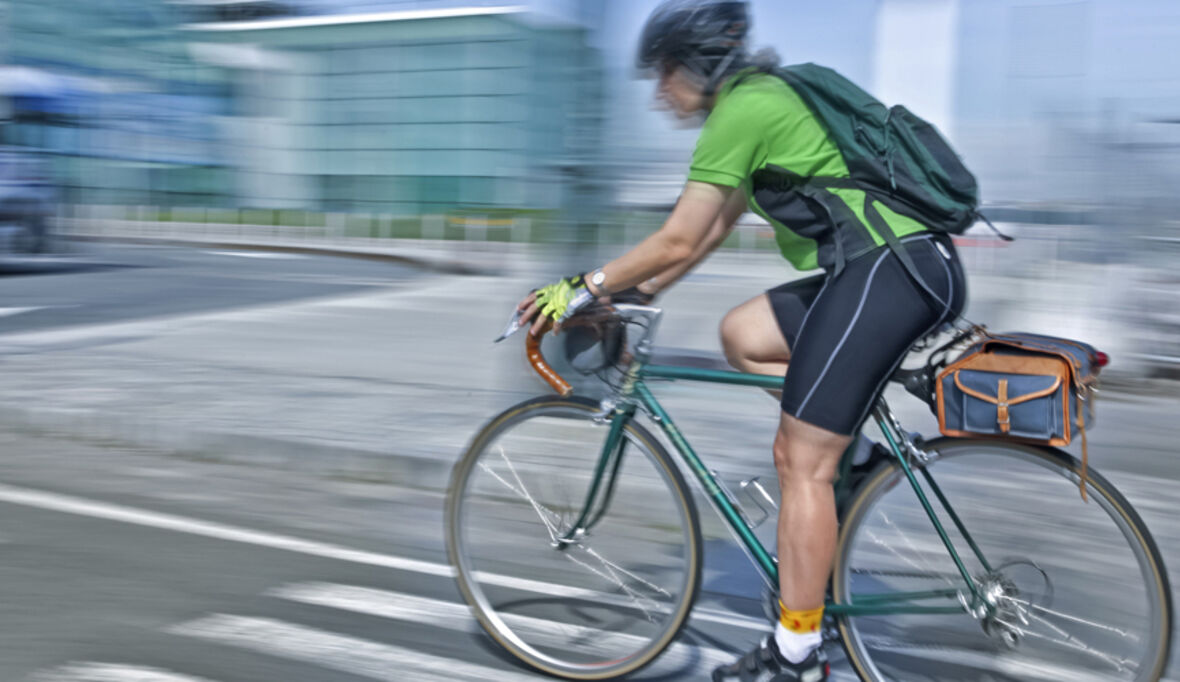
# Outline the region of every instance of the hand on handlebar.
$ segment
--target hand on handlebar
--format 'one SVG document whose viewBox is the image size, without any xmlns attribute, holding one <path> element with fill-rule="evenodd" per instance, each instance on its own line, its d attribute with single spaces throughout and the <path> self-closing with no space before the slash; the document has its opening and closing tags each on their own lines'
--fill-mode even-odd
<svg viewBox="0 0 1180 682">
<path fill-rule="evenodd" d="M 560 332 L 563 323 L 579 311 L 598 301 L 609 302 L 607 298 L 597 299 L 589 290 L 585 283 L 582 275 L 575 275 L 546 286 L 532 292 L 517 305 L 517 310 L 521 311 L 520 326 L 531 323 L 530 336 L 541 336 L 552 327 L 555 334 Z"/>
<path fill-rule="evenodd" d="M 521 314 L 519 322 L 521 327 L 531 325 L 528 333 L 533 336 L 542 335 L 556 325 L 550 317 L 540 314 L 540 310 L 536 300 L 536 290 L 528 294 L 516 307 L 517 312 Z"/>
</svg>

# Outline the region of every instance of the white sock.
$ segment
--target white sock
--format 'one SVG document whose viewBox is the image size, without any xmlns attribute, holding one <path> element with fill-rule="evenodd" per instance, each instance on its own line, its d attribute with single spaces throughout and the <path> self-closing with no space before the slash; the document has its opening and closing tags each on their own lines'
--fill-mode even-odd
<svg viewBox="0 0 1180 682">
<path fill-rule="evenodd" d="M 822 636 L 820 632 L 802 633 L 796 633 L 789 630 L 779 622 L 775 627 L 774 638 L 781 654 L 791 663 L 800 663 L 814 650 L 822 644 Z"/>
</svg>

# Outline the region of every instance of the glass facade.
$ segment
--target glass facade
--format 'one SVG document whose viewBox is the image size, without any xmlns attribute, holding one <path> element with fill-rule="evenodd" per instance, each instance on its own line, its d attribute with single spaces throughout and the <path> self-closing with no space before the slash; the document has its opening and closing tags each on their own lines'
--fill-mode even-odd
<svg viewBox="0 0 1180 682">
<path fill-rule="evenodd" d="M 595 132 L 600 126 L 601 72 L 596 52 L 586 46 L 583 29 L 535 29 L 510 12 L 424 18 L 409 12 L 339 21 L 307 19 L 238 25 L 214 24 L 191 26 L 191 40 L 254 46 L 256 65 L 235 70 L 233 80 L 240 115 L 230 136 L 252 142 L 236 148 L 246 202 L 252 205 L 407 214 L 442 212 L 458 206 L 549 209 L 559 201 L 549 177 L 595 139 L 581 135 L 589 120 Z"/>
<path fill-rule="evenodd" d="M 278 208 L 420 214 L 461 207 L 552 208 L 561 201 L 561 175 L 574 163 L 586 163 L 601 134 L 602 71 L 597 51 L 587 46 L 585 29 L 568 25 L 540 27 L 516 12 L 491 9 L 398 12 L 360 17 L 266 17 L 237 22 L 182 23 L 194 19 L 193 4 L 151 0 L 9 0 L 3 67 L 32 73 L 53 86 L 36 96 L 13 96 L 12 120 L 0 127 L 0 144 L 20 145 L 50 152 L 67 203 Z"/>
<path fill-rule="evenodd" d="M 93 0 L 82 3 L 66 0 L 8 0 L 4 69 L 26 75 L 24 87 L 8 87 L 10 120 L 0 127 L 0 143 L 31 148 L 50 156 L 65 202 L 173 205 L 204 205 L 221 203 L 227 195 L 230 176 L 212 118 L 226 110 L 229 97 L 223 72 L 192 61 L 177 35 L 173 5 L 157 0 Z"/>
</svg>

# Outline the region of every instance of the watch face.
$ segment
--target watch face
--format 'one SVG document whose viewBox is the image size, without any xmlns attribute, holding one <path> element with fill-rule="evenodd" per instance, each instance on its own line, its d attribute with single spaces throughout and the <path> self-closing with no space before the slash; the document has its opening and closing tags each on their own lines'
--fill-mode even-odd
<svg viewBox="0 0 1180 682">
<path fill-rule="evenodd" d="M 601 286 L 605 279 L 605 274 L 601 271 L 597 271 L 592 274 L 591 279 L 592 283 L 597 286 Z"/>
</svg>

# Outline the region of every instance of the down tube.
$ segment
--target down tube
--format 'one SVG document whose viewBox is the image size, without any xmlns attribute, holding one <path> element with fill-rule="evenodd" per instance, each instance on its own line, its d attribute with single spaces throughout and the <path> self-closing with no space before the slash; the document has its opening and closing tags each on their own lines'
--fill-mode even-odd
<svg viewBox="0 0 1180 682">
<path fill-rule="evenodd" d="M 746 524 L 742 517 L 706 467 L 644 383 L 636 382 L 635 389 L 639 398 L 656 419 L 657 423 L 672 442 L 684 460 L 701 483 L 713 503 L 761 568 L 770 585 L 778 589 L 778 574 L 776 562 Z"/>
</svg>

